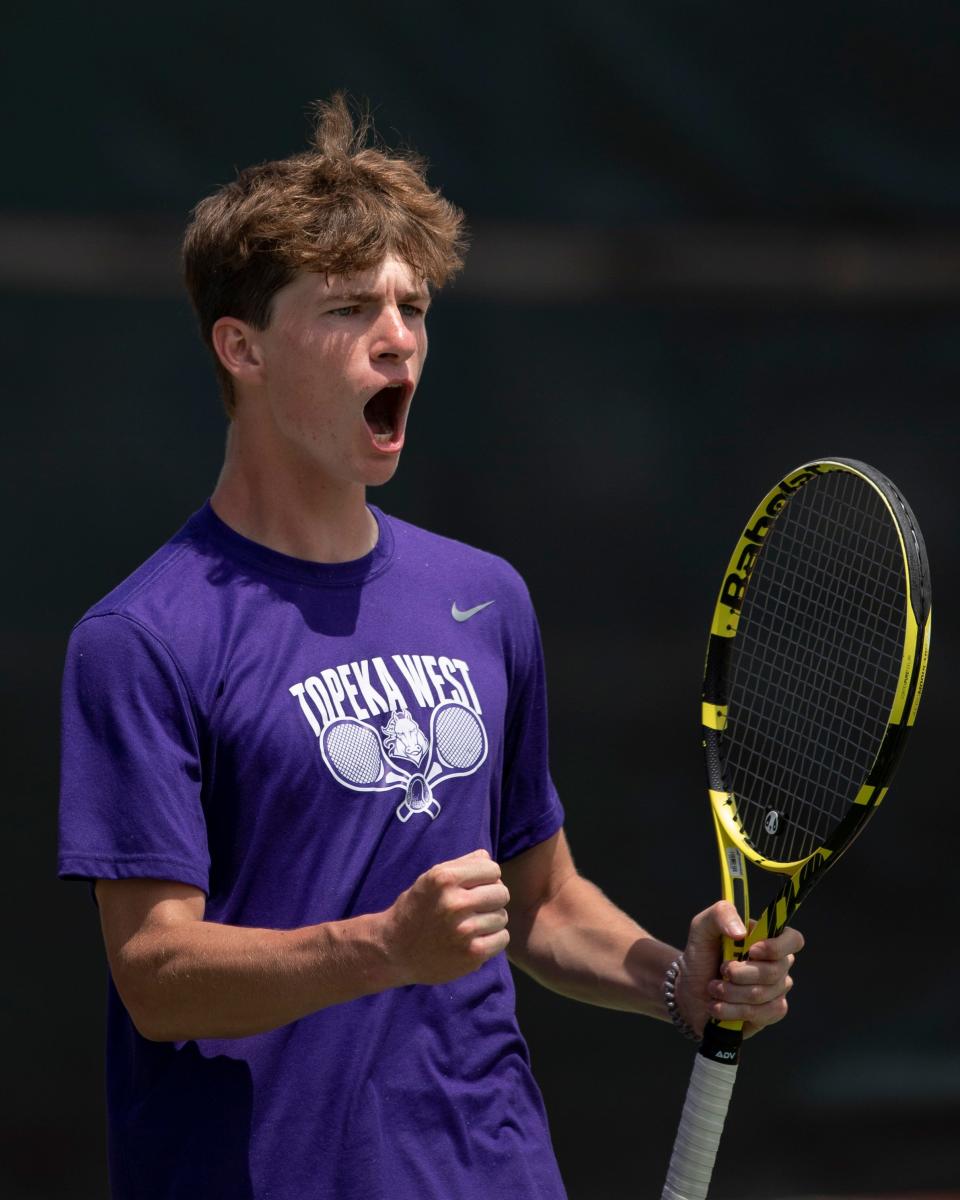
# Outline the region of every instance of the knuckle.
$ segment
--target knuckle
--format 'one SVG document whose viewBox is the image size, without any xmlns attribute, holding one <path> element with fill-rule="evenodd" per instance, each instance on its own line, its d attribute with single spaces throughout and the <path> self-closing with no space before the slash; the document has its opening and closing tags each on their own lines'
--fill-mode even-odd
<svg viewBox="0 0 960 1200">
<path fill-rule="evenodd" d="M 444 889 L 450 886 L 454 881 L 453 873 L 449 867 L 441 865 L 432 867 L 427 873 L 427 876 L 434 885 L 440 889 Z"/>
<path fill-rule="evenodd" d="M 713 908 L 702 911 L 695 915 L 690 922 L 690 931 L 691 939 L 701 940 L 704 934 L 705 928 L 713 924 Z"/>
<path fill-rule="evenodd" d="M 710 925 L 719 924 L 725 911 L 727 902 L 721 900 L 715 902 L 706 909 L 700 912 L 694 920 L 699 920 L 700 925 L 708 924 Z"/>
<path fill-rule="evenodd" d="M 781 997 L 782 998 L 772 1001 L 763 1007 L 763 1020 L 764 1024 L 773 1024 L 778 1022 L 786 1016 L 787 1012 L 787 1005 L 785 999 Z"/>
</svg>

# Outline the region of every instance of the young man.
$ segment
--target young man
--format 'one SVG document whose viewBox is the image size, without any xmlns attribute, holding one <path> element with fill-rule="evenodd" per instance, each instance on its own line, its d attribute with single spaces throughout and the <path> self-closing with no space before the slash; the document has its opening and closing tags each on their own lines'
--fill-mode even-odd
<svg viewBox="0 0 960 1200">
<path fill-rule="evenodd" d="M 420 530 L 366 505 L 366 488 L 391 479 L 403 447 L 410 404 L 426 360 L 429 295 L 461 265 L 461 214 L 426 185 L 420 163 L 368 147 L 339 96 L 322 108 L 311 151 L 250 169 L 198 206 L 185 241 L 186 278 L 231 416 L 224 467 L 210 501 L 175 537 L 81 620 L 71 638 L 65 680 L 60 875 L 94 881 L 109 962 L 108 1090 L 111 1182 L 114 1198 L 457 1200 L 506 1196 L 554 1200 L 565 1195 L 516 1014 L 508 959 L 552 989 L 591 1003 L 669 1019 L 662 985 L 678 952 L 649 935 L 576 872 L 563 830 L 563 811 L 548 771 L 544 680 L 537 624 L 522 580 L 500 559 Z M 721 934 L 742 935 L 733 907 L 720 902 L 693 919 L 677 990 L 677 1017 L 699 1031 L 711 1015 L 762 1026 L 782 1018 L 800 934 L 788 929 L 718 976 Z"/>
</svg>

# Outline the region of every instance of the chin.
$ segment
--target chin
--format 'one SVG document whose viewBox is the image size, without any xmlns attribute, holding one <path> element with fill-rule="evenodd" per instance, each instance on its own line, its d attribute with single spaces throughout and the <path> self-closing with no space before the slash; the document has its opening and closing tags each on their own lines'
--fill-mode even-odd
<svg viewBox="0 0 960 1200">
<path fill-rule="evenodd" d="M 397 471 L 400 455 L 392 455 L 389 459 L 385 457 L 376 462 L 366 464 L 362 473 L 362 482 L 369 487 L 380 486 L 389 482 Z"/>
</svg>

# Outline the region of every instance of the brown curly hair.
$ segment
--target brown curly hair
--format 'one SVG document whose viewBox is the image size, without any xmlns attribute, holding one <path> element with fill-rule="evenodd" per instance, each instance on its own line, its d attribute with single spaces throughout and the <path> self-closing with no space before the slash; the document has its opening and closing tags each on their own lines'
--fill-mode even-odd
<svg viewBox="0 0 960 1200">
<path fill-rule="evenodd" d="M 361 110 L 356 125 L 343 92 L 315 105 L 316 121 L 310 151 L 249 167 L 195 207 L 183 241 L 183 274 L 205 343 L 213 355 L 225 407 L 231 416 L 235 407 L 232 380 L 213 351 L 211 331 L 218 318 L 231 315 L 261 330 L 269 325 L 273 296 L 302 269 L 337 276 L 372 270 L 390 253 L 404 260 L 429 286 L 440 287 L 460 269 L 466 249 L 463 213 L 425 182 L 426 163 L 413 152 L 388 150 L 376 137 L 368 110 Z"/>
</svg>

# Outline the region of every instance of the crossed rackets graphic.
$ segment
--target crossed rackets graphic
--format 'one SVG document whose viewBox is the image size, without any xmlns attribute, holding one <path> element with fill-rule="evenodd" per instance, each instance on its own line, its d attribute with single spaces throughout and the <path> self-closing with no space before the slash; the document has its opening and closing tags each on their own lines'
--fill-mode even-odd
<svg viewBox="0 0 960 1200">
<path fill-rule="evenodd" d="M 444 701 L 432 711 L 428 747 L 424 756 L 422 770 L 409 772 L 397 766 L 386 753 L 379 732 L 373 725 L 352 717 L 338 718 L 325 727 L 320 738 L 320 750 L 326 765 L 338 782 L 352 790 L 364 792 L 385 792 L 396 789 L 404 790 L 404 798 L 396 810 L 397 817 L 405 823 L 414 812 L 425 812 L 434 820 L 441 809 L 432 792 L 436 785 L 449 779 L 474 773 L 487 757 L 488 743 L 484 726 L 473 711 L 457 701 Z"/>
</svg>

